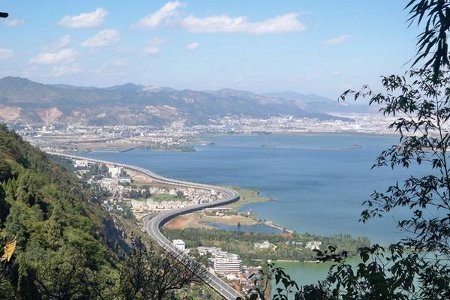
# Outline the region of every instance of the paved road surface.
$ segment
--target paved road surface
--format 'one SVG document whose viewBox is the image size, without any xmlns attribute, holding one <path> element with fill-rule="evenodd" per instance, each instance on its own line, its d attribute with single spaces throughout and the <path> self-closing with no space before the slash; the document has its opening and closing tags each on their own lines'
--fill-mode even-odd
<svg viewBox="0 0 450 300">
<path fill-rule="evenodd" d="M 49 154 L 63 156 L 68 158 L 92 161 L 98 163 L 111 164 L 138 171 L 147 175 L 160 182 L 173 184 L 179 186 L 220 190 L 227 196 L 219 200 L 186 207 L 162 213 L 152 218 L 149 216 L 143 217 L 144 227 L 148 234 L 154 238 L 154 240 L 170 254 L 182 261 L 191 260 L 193 259 L 185 254 L 180 252 L 160 231 L 161 227 L 170 220 L 178 216 L 207 208 L 220 206 L 234 202 L 239 201 L 239 194 L 233 190 L 226 188 L 215 186 L 182 181 L 163 177 L 143 168 L 114 162 L 99 160 L 77 156 L 49 152 Z M 204 268 L 204 275 L 202 279 L 226 299 L 229 300 L 234 300 L 239 297 L 244 298 L 239 293 L 221 279 Z"/>
</svg>

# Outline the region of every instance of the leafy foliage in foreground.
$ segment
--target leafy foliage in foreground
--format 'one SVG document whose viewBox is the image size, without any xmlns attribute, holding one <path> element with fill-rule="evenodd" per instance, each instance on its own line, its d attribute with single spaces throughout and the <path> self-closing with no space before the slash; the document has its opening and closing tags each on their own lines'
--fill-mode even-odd
<svg viewBox="0 0 450 300">
<path fill-rule="evenodd" d="M 439 72 L 441 68 L 450 66 L 449 54 L 449 50 L 447 38 L 447 33 L 450 28 L 450 1 L 446 0 L 410 0 L 404 8 L 409 11 L 411 25 L 416 21 L 418 25 L 425 23 L 425 27 L 422 33 L 418 36 L 416 57 L 413 66 L 422 61 L 426 61 L 422 69 L 433 69 L 433 81 L 437 81 L 439 76 Z"/>
<path fill-rule="evenodd" d="M 103 231 L 102 217 L 96 209 L 94 204 L 86 200 L 90 198 L 89 192 L 84 191 L 80 183 L 76 181 L 72 175 L 48 160 L 45 154 L 37 150 L 10 131 L 4 126 L 0 126 L 0 133 L 0 209 L 0 244 L 4 245 L 7 241 L 16 240 L 17 244 L 12 261 L 1 264 L 1 276 L 14 297 L 21 299 L 37 297 L 44 299 L 82 299 L 103 297 L 117 274 L 117 260 L 106 246 L 102 233 Z"/>
<path fill-rule="evenodd" d="M 359 254 L 362 260 L 356 267 L 345 262 L 346 253 L 339 253 L 333 246 L 327 251 L 317 253 L 318 258 L 323 261 L 335 261 L 326 279 L 316 284 L 300 287 L 280 268 L 273 268 L 271 274 L 266 274 L 266 278 L 275 278 L 281 285 L 273 299 L 287 299 L 288 295 L 293 295 L 297 299 L 399 299 L 450 299 L 450 157 L 449 153 L 450 141 L 449 123 L 450 117 L 450 72 L 439 71 L 437 81 L 433 70 L 410 71 L 406 76 L 388 76 L 381 79 L 387 93 L 372 94 L 368 87 L 359 92 L 347 91 L 343 97 L 353 94 L 355 98 L 370 97 L 370 102 L 381 105 L 381 111 L 384 115 L 397 117 L 390 127 L 401 135 L 399 143 L 382 152 L 373 167 L 412 167 L 420 165 L 423 170 L 428 170 L 429 174 L 418 177 L 412 176 L 387 188 L 385 192 L 375 191 L 365 203 L 366 208 L 361 215 L 361 221 L 366 222 L 373 218 L 383 217 L 386 213 L 396 210 L 409 210 L 410 214 L 398 222 L 398 227 L 408 233 L 408 237 L 386 248 L 377 245 L 359 248 Z"/>
<path fill-rule="evenodd" d="M 168 259 L 165 255 L 160 253 L 152 247 L 148 249 L 139 238 L 133 238 L 133 245 L 132 254 L 125 259 L 120 275 L 120 292 L 121 298 L 125 299 L 162 300 L 165 296 L 193 283 L 201 283 L 201 279 L 207 271 L 199 264 L 193 261 L 181 257 Z"/>
<path fill-rule="evenodd" d="M 0 124 L 0 242 L 1 250 L 8 241 L 16 240 L 17 245 L 10 261 L 0 261 L 0 299 L 162 299 L 176 299 L 175 291 L 189 286 L 193 282 L 198 282 L 199 269 L 189 272 L 185 265 L 163 253 L 158 247 L 145 252 L 143 243 L 127 245 L 123 239 L 111 241 L 112 236 L 121 236 L 96 202 L 101 198 L 96 191 L 85 187 L 70 173 L 50 161 L 47 155 L 31 146 L 4 126 Z M 130 247 L 133 251 L 127 252 Z"/>
<path fill-rule="evenodd" d="M 348 95 L 354 95 L 355 99 L 369 96 L 371 104 L 375 103 L 382 106 L 380 110 L 384 115 L 398 118 L 389 126 L 400 134 L 400 143 L 384 151 L 378 158 L 374 167 L 390 166 L 391 168 L 421 165 L 424 170 L 426 166 L 429 174 L 419 177 L 412 176 L 403 182 L 392 185 L 384 192 L 375 191 L 365 203 L 367 209 L 362 212 L 361 220 L 365 222 L 373 218 L 382 217 L 388 212 L 400 209 L 410 211 L 409 217 L 398 222 L 398 227 L 409 233 L 409 237 L 385 249 L 377 245 L 360 249 L 359 254 L 363 262 L 355 267 L 344 263 L 345 254 L 337 253 L 332 249 L 326 253 L 317 253 L 322 261 L 330 260 L 338 262 L 330 270 L 326 279 L 314 285 L 304 286 L 291 292 L 290 277 L 280 269 L 274 268 L 271 272 L 282 279 L 283 287 L 273 299 L 287 299 L 288 293 L 295 294 L 295 299 L 450 299 L 450 174 L 449 155 L 450 137 L 448 120 L 450 120 L 450 65 L 448 41 L 448 33 L 450 29 L 450 0 L 410 0 L 405 7 L 409 12 L 411 23 L 425 24 L 424 30 L 418 37 L 416 58 L 413 65 L 424 62 L 423 67 L 418 71 L 410 71 L 406 77 L 394 75 L 383 77 L 382 82 L 386 92 L 375 94 L 367 87 L 358 92 L 348 90 L 340 97 L 344 100 Z"/>
</svg>

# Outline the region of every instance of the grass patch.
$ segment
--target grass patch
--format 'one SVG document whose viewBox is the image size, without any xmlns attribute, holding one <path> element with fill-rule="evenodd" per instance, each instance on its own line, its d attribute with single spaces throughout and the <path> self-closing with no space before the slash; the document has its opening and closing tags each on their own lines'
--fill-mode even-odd
<svg viewBox="0 0 450 300">
<path fill-rule="evenodd" d="M 238 209 L 243 206 L 252 203 L 259 203 L 271 201 L 271 199 L 267 197 L 262 196 L 259 191 L 251 189 L 245 189 L 238 187 L 230 187 L 234 190 L 239 193 L 240 197 L 240 201 L 227 205 L 227 206 L 237 210 Z"/>
</svg>

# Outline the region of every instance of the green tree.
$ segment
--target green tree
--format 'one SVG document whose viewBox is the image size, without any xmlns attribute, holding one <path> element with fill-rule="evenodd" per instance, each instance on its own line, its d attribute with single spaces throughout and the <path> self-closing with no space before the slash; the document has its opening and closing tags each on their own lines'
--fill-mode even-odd
<svg viewBox="0 0 450 300">
<path fill-rule="evenodd" d="M 37 294 L 43 299 L 101 299 L 108 289 L 104 288 L 107 284 L 103 280 L 102 275 L 89 265 L 89 259 L 83 251 L 69 246 L 64 246 L 56 251 L 44 250 L 41 248 L 34 248 L 21 257 L 21 282 L 22 294 L 27 295 Z"/>
<path fill-rule="evenodd" d="M 201 283 L 206 270 L 199 264 L 182 256 L 175 258 L 167 254 L 161 252 L 151 246 L 148 250 L 139 238 L 133 238 L 133 248 L 130 254 L 125 259 L 120 275 L 119 294 L 121 299 L 129 300 L 134 299 L 138 299 L 159 300 L 166 299 L 175 291 L 183 288 L 195 283 Z"/>
<path fill-rule="evenodd" d="M 12 171 L 10 166 L 6 161 L 2 160 L 0 160 L 0 183 L 8 179 L 12 176 Z"/>
<path fill-rule="evenodd" d="M 408 233 L 407 237 L 385 249 L 377 245 L 360 249 L 359 253 L 363 261 L 355 268 L 342 262 L 342 256 L 333 252 L 329 253 L 319 253 L 319 257 L 324 260 L 334 260 L 338 262 L 330 271 L 324 286 L 315 285 L 307 287 L 308 291 L 321 291 L 326 293 L 323 299 L 450 299 L 450 269 L 449 265 L 450 245 L 450 176 L 449 153 L 450 139 L 448 121 L 450 117 L 450 78 L 448 70 L 450 65 L 447 35 L 450 29 L 450 0 L 410 0 L 405 8 L 409 10 L 411 23 L 425 24 L 425 28 L 418 38 L 416 59 L 414 65 L 423 62 L 423 66 L 420 70 L 407 72 L 406 76 L 386 76 L 381 79 L 386 92 L 374 94 L 366 87 L 359 91 L 348 91 L 343 94 L 342 99 L 354 94 L 355 99 L 362 97 L 370 97 L 370 103 L 381 105 L 380 113 L 397 118 L 389 127 L 400 134 L 400 142 L 381 153 L 373 167 L 388 166 L 392 168 L 422 166 L 421 170 L 429 170 L 429 173 L 422 176 L 412 176 L 387 188 L 385 192 L 374 192 L 369 200 L 365 201 L 366 208 L 361 215 L 361 220 L 365 222 L 373 218 L 382 217 L 387 213 L 400 208 L 410 210 L 410 216 L 398 222 L 398 227 Z M 304 289 L 299 292 L 299 297 L 310 299 Z"/>
<path fill-rule="evenodd" d="M 399 143 L 382 152 L 373 167 L 410 168 L 421 166 L 421 170 L 429 170 L 429 173 L 421 176 L 411 176 L 388 187 L 385 192 L 375 191 L 365 203 L 366 208 L 361 215 L 361 221 L 366 222 L 374 218 L 380 218 L 389 212 L 400 209 L 411 211 L 408 216 L 398 221 L 398 227 L 408 234 L 405 238 L 387 248 L 376 245 L 360 248 L 359 252 L 362 262 L 355 267 L 345 262 L 346 253 L 336 253 L 334 246 L 327 251 L 317 253 L 320 260 L 337 262 L 329 271 L 327 279 L 315 285 L 299 287 L 279 268 L 272 269 L 272 276 L 285 287 L 276 291 L 281 295 L 273 299 L 284 299 L 288 292 L 295 294 L 298 299 L 450 299 L 450 157 L 449 153 L 450 141 L 449 123 L 450 117 L 450 73 L 440 70 L 436 81 L 433 70 L 410 71 L 406 77 L 398 76 L 386 76 L 381 80 L 387 92 L 374 94 L 368 88 L 358 92 L 348 91 L 347 96 L 352 94 L 356 97 L 370 97 L 370 103 L 380 104 L 383 115 L 397 117 L 390 127 L 401 135 Z"/>
<path fill-rule="evenodd" d="M 118 276 L 117 258 L 107 246 L 103 237 L 105 215 L 96 204 L 92 203 L 89 192 L 83 190 L 81 183 L 74 176 L 48 160 L 44 153 L 34 148 L 4 126 L 0 124 L 0 175 L 2 179 L 0 186 L 0 245 L 13 240 L 18 242 L 10 261 L 0 261 L 0 299 L 74 299 L 112 299 L 113 285 Z M 4 254 L 1 246 L 0 255 Z"/>
<path fill-rule="evenodd" d="M 411 23 L 426 24 L 418 38 L 416 56 L 413 66 L 423 62 L 421 69 L 408 72 L 405 76 L 392 75 L 383 77 L 382 82 L 386 92 L 374 94 L 367 86 L 359 91 L 346 91 L 340 98 L 345 99 L 351 95 L 355 98 L 368 97 L 371 104 L 381 105 L 380 113 L 397 119 L 389 127 L 401 135 L 399 143 L 382 152 L 373 167 L 412 168 L 420 165 L 422 170 L 428 170 L 428 174 L 420 176 L 411 176 L 402 182 L 391 185 L 383 192 L 375 191 L 365 203 L 366 208 L 361 215 L 361 221 L 366 222 L 373 218 L 383 217 L 386 213 L 400 209 L 410 211 L 409 216 L 398 221 L 398 227 L 409 235 L 386 249 L 377 245 L 360 248 L 359 252 L 362 262 L 355 267 L 345 263 L 346 253 L 337 253 L 335 247 L 330 247 L 328 251 L 318 252 L 318 258 L 324 261 L 331 260 L 337 262 L 330 270 L 326 279 L 316 284 L 297 288 L 293 291 L 296 299 L 450 299 L 450 172 L 449 157 L 450 138 L 448 121 L 450 120 L 450 63 L 447 36 L 450 30 L 450 0 L 410 0 L 405 7 L 409 11 Z M 273 272 L 286 291 L 292 288 L 292 281 L 281 269 L 275 268 Z M 288 299 L 283 296 L 276 295 L 273 299 Z"/>
<path fill-rule="evenodd" d="M 438 73 L 441 67 L 450 67 L 448 40 L 447 35 L 450 28 L 450 1 L 446 0 L 410 0 L 405 8 L 409 11 L 411 25 L 415 22 L 419 25 L 426 23 L 422 33 L 418 36 L 416 57 L 413 66 L 420 62 L 424 62 L 422 69 L 433 69 L 433 81 L 438 80 Z"/>
<path fill-rule="evenodd" d="M 0 185 L 0 227 L 1 227 L 9 213 L 9 207 L 6 201 L 6 195 L 2 185 Z"/>
<path fill-rule="evenodd" d="M 397 117 L 390 127 L 400 134 L 400 143 L 382 152 L 376 161 L 375 167 L 388 166 L 392 168 L 422 166 L 421 170 L 429 170 L 429 174 L 421 176 L 411 176 L 402 182 L 389 186 L 385 192 L 374 192 L 369 200 L 365 201 L 367 209 L 362 212 L 361 218 L 364 222 L 400 208 L 410 210 L 410 216 L 398 222 L 398 227 L 409 235 L 389 248 L 389 255 L 385 254 L 384 249 L 376 245 L 369 249 L 361 249 L 360 253 L 364 263 L 359 266 L 357 274 L 347 265 L 338 266 L 329 279 L 338 285 L 334 291 L 336 295 L 352 295 L 353 299 L 367 295 L 383 297 L 387 296 L 394 299 L 450 299 L 450 267 L 448 263 L 450 252 L 450 173 L 449 156 L 450 136 L 448 122 L 450 118 L 450 77 L 448 72 L 438 71 L 437 78 L 433 70 L 409 71 L 408 77 L 394 76 L 383 77 L 382 82 L 387 92 L 373 95 L 369 90 L 352 94 L 356 97 L 369 96 L 370 102 L 382 105 L 381 111 L 384 115 Z M 366 290 L 359 285 L 352 285 L 360 282 L 374 284 L 364 285 Z M 345 283 L 346 287 L 341 292 L 336 290 Z"/>
</svg>

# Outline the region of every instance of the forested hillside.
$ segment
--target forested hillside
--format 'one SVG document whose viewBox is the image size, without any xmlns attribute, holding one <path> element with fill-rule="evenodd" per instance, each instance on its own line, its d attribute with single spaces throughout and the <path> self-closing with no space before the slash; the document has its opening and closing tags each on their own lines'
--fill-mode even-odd
<svg viewBox="0 0 450 300">
<path fill-rule="evenodd" d="M 72 175 L 48 160 L 45 154 L 31 146 L 4 126 L 0 126 L 0 245 L 4 246 L 7 242 L 16 241 L 15 250 L 10 260 L 1 262 L 1 296 L 8 298 L 13 297 L 31 299 L 47 298 L 58 299 L 93 298 L 106 291 L 105 286 L 118 276 L 116 259 L 106 245 L 103 234 L 103 217 L 101 213 L 90 200 L 91 196 Z"/>
<path fill-rule="evenodd" d="M 79 181 L 72 173 L 55 163 L 44 153 L 28 144 L 4 125 L 0 125 L 0 299 L 180 299 L 217 299 L 208 287 L 190 286 L 194 283 L 201 283 L 198 264 L 187 268 L 176 259 L 163 253 L 160 248 L 154 246 L 136 224 L 126 221 L 119 216 L 107 215 L 98 203 L 101 199 L 94 189 Z"/>
</svg>

